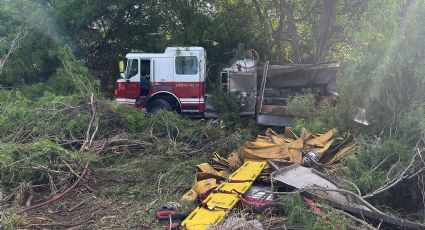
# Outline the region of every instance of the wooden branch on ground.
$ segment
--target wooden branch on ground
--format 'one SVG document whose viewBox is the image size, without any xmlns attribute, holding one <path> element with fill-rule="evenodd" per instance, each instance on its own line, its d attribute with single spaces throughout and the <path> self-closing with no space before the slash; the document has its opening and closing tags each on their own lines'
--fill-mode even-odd
<svg viewBox="0 0 425 230">
<path fill-rule="evenodd" d="M 322 207 L 326 208 L 330 210 L 337 211 L 335 212 L 341 213 L 346 217 L 361 225 L 362 225 L 363 229 L 375 230 L 376 228 L 371 225 L 365 221 L 354 216 L 348 213 L 338 209 L 336 209 L 328 205 L 323 204 L 319 204 L 318 207 Z"/>
<path fill-rule="evenodd" d="M 341 192 L 355 196 L 357 198 L 371 210 L 363 208 L 355 207 L 350 205 L 344 204 L 329 199 L 325 199 L 322 197 L 318 197 L 328 202 L 330 206 L 356 215 L 362 216 L 376 220 L 380 220 L 384 223 L 404 228 L 411 229 L 425 229 L 425 225 L 421 223 L 413 222 L 408 220 L 402 219 L 397 218 L 381 212 L 375 208 L 366 201 L 354 193 L 346 190 L 334 189 L 327 189 L 315 187 L 310 187 L 291 192 L 275 192 L 267 191 L 261 190 L 263 191 L 257 191 L 257 193 L 261 192 L 266 193 L 279 195 L 283 195 L 298 194 L 302 192 L 306 192 L 313 196 L 317 197 L 317 196 L 308 191 L 316 190 L 329 191 L 334 191 Z"/>
<path fill-rule="evenodd" d="M 57 200 L 63 197 L 75 188 L 79 183 L 84 176 L 88 171 L 89 167 L 89 164 L 87 163 L 84 168 L 80 176 L 74 184 L 63 192 L 57 196 L 56 196 L 53 198 L 43 202 L 36 205 L 31 206 L 27 208 L 21 210 L 15 213 L 16 215 L 20 215 L 30 210 L 38 208 L 44 206 Z"/>
<path fill-rule="evenodd" d="M 96 112 L 94 105 L 94 94 L 92 93 L 91 92 L 90 103 L 92 109 L 92 113 L 88 127 L 86 131 L 86 136 L 82 146 L 81 145 L 80 151 L 86 149 L 91 139 L 91 136 L 95 134 L 90 134 L 94 120 L 95 120 Z"/>
<path fill-rule="evenodd" d="M 87 173 L 89 169 L 89 163 L 86 163 L 86 164 L 82 172 L 78 178 L 74 183 L 74 184 L 70 186 L 70 187 L 60 194 L 46 201 L 40 203 L 21 210 L 15 213 L 16 215 L 20 215 L 30 210 L 38 208 L 44 206 L 57 200 L 63 197 L 73 190 L 75 188 L 76 188 L 82 179 Z M 99 155 L 103 150 L 106 145 L 106 141 L 105 141 L 101 148 L 96 152 L 96 155 Z"/>
</svg>

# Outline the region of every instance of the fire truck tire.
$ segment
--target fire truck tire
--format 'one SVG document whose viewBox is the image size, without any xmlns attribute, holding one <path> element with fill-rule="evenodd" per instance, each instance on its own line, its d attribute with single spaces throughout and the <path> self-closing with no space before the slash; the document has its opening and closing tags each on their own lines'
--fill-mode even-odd
<svg viewBox="0 0 425 230">
<path fill-rule="evenodd" d="M 163 99 L 154 99 L 150 104 L 149 103 L 148 112 L 153 113 L 155 113 L 159 111 L 160 110 L 164 110 L 171 111 L 172 109 L 172 108 L 171 104 L 167 101 Z"/>
</svg>

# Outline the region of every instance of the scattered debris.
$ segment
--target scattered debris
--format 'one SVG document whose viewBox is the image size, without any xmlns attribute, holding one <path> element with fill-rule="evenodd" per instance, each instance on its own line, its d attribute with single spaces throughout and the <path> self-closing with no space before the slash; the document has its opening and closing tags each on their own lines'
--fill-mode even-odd
<svg viewBox="0 0 425 230">
<path fill-rule="evenodd" d="M 196 180 L 192 188 L 183 196 L 182 201 L 197 202 L 198 206 L 182 223 L 183 229 L 264 229 L 258 220 L 247 221 L 245 218 L 225 217 L 235 205 L 239 210 L 250 210 L 260 216 L 271 215 L 276 209 L 285 210 L 285 204 L 275 198 L 279 195 L 301 194 L 305 202 L 312 208 L 311 212 L 322 217 L 322 208 L 341 211 L 345 217 L 364 227 L 373 228 L 370 222 L 386 226 L 413 229 L 425 229 L 425 225 L 393 217 L 383 213 L 363 199 L 360 195 L 350 191 L 342 189 L 341 185 L 328 176 L 336 167 L 340 159 L 348 154 L 356 145 L 353 137 L 349 132 L 337 137 L 337 129 L 332 129 L 324 133 L 312 133 L 303 127 L 299 136 L 294 133 L 293 129 L 286 128 L 284 137 L 279 135 L 271 129 L 267 130 L 264 136 L 259 134 L 255 141 L 246 142 L 242 149 L 232 152 L 226 159 L 217 153 L 213 153 L 212 164 L 204 163 L 196 166 Z M 284 223 L 286 219 L 279 219 L 279 223 Z"/>
<path fill-rule="evenodd" d="M 239 198 L 241 199 L 240 206 L 241 209 L 250 209 L 255 212 L 258 213 L 268 212 L 269 213 L 273 212 L 275 207 L 280 205 L 280 203 L 274 201 L 275 197 L 275 195 L 271 194 L 271 190 L 269 186 L 261 186 L 255 185 L 250 188 L 243 197 Z"/>
<path fill-rule="evenodd" d="M 247 142 L 240 151 L 240 157 L 244 159 L 281 159 L 290 161 L 297 164 L 320 164 L 324 167 L 331 168 L 333 164 L 337 162 L 340 158 L 346 155 L 355 146 L 353 137 L 350 133 L 346 133 L 341 137 L 335 137 L 337 132 L 335 128 L 323 134 L 313 134 L 303 127 L 300 137 L 296 136 L 290 128 L 285 131 L 287 137 L 281 137 L 271 129 L 268 129 L 265 136 L 258 136 L 256 140 L 252 142 Z"/>
</svg>

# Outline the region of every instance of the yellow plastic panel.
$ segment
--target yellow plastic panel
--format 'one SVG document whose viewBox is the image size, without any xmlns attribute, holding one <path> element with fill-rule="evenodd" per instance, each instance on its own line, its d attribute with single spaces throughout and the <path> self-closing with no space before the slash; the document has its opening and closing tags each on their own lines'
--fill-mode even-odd
<svg viewBox="0 0 425 230">
<path fill-rule="evenodd" d="M 236 205 L 239 200 L 239 197 L 237 193 L 230 194 L 217 192 L 219 193 L 211 193 L 204 201 L 210 209 L 216 208 L 213 211 L 204 207 L 197 207 L 182 223 L 182 228 L 190 230 L 202 230 L 206 229 L 211 225 L 217 224 L 224 220 L 227 213 Z M 216 190 L 233 191 L 237 191 L 240 193 L 245 193 L 256 179 L 266 165 L 266 161 L 246 161 L 243 165 L 230 175 L 228 179 L 233 180 L 241 180 L 241 182 L 236 181 L 230 182 L 223 182 Z"/>
</svg>

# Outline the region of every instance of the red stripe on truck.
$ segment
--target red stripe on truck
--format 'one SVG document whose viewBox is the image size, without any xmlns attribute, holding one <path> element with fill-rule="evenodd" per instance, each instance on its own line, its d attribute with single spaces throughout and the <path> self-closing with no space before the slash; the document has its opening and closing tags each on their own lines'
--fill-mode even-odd
<svg viewBox="0 0 425 230">
<path fill-rule="evenodd" d="M 199 112 L 205 112 L 204 96 L 205 96 L 205 82 L 154 82 L 150 84 L 149 92 L 145 100 L 145 104 L 147 102 L 150 96 L 160 91 L 169 92 L 173 94 L 181 101 L 182 109 L 195 110 L 192 108 L 196 107 Z M 140 82 L 115 82 L 115 97 L 122 99 L 138 99 L 141 93 L 140 88 Z"/>
</svg>

